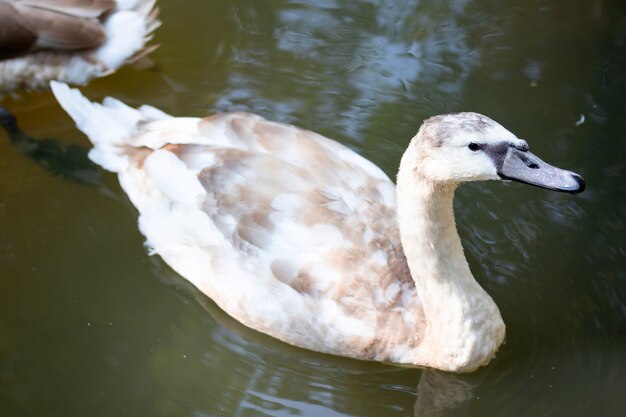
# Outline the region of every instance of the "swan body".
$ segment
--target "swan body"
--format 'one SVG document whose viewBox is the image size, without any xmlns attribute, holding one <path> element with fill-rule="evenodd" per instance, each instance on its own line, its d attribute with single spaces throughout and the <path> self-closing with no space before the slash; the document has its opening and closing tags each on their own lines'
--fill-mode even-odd
<svg viewBox="0 0 626 417">
<path fill-rule="evenodd" d="M 470 112 L 427 119 L 402 158 L 397 187 L 380 169 L 345 146 L 307 130 L 270 121 L 249 113 L 223 113 L 204 118 L 174 118 L 148 105 L 133 109 L 110 97 L 97 105 L 63 84 L 53 83 L 53 91 L 60 103 L 95 145 L 89 154 L 93 161 L 118 175 L 120 183 L 139 212 L 139 226 L 150 248 L 239 322 L 291 344 L 313 350 L 362 359 L 417 365 L 459 372 L 470 371 L 488 363 L 504 339 L 505 327 L 495 303 L 472 277 L 455 227 L 452 203 L 455 188 L 463 181 L 502 178 L 487 151 L 480 155 L 466 148 L 468 139 L 479 140 L 485 148 L 503 143 L 523 154 L 527 144 L 487 117 Z M 563 170 L 562 191 L 579 192 L 581 182 L 576 175 Z"/>
<path fill-rule="evenodd" d="M 0 94 L 19 89 L 29 90 L 47 88 L 52 79 L 71 83 L 84 84 L 91 79 L 112 73 L 121 66 L 152 51 L 155 47 L 146 47 L 146 43 L 151 39 L 152 33 L 160 24 L 157 18 L 158 11 L 154 6 L 156 0 L 0 0 Z"/>
</svg>

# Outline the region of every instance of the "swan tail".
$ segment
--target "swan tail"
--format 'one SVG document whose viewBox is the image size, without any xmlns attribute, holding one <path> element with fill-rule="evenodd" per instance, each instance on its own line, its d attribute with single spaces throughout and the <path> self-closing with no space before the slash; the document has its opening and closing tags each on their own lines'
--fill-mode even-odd
<svg viewBox="0 0 626 417">
<path fill-rule="evenodd" d="M 138 125 L 154 121 L 172 117 L 151 106 L 142 106 L 138 109 L 133 108 L 113 98 L 108 97 L 103 100 L 102 104 L 92 102 L 82 95 L 78 89 L 73 89 L 63 83 L 52 81 L 51 88 L 57 100 L 61 106 L 74 121 L 79 129 L 88 136 L 94 147 L 89 154 L 90 159 L 110 171 L 119 173 L 127 168 L 129 160 L 137 149 L 132 140 L 138 133 Z"/>
</svg>

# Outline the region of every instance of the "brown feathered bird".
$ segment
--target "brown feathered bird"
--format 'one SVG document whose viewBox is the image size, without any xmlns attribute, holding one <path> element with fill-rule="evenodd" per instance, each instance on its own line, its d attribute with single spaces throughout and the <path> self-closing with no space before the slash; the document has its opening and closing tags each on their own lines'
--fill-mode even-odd
<svg viewBox="0 0 626 417">
<path fill-rule="evenodd" d="M 46 88 L 51 80 L 60 80 L 76 84 L 84 84 L 91 79 L 109 74 L 124 64 L 151 52 L 156 46 L 145 46 L 160 23 L 157 18 L 158 10 L 155 6 L 155 0 L 0 0 L 0 94 L 19 89 L 33 89 Z"/>
</svg>

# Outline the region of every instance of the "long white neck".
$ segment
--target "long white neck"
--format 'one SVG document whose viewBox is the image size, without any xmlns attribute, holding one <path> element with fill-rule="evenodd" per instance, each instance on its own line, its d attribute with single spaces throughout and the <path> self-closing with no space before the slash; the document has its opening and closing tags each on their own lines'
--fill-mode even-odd
<svg viewBox="0 0 626 417">
<path fill-rule="evenodd" d="M 470 371 L 488 362 L 504 339 L 504 325 L 497 307 L 491 298 L 474 279 L 464 256 L 460 239 L 456 229 L 453 207 L 453 200 L 456 183 L 435 183 L 419 173 L 416 149 L 410 145 L 401 162 L 397 186 L 398 217 L 402 244 L 415 285 L 422 303 L 427 323 L 423 341 L 415 353 L 417 362 L 449 371 Z"/>
</svg>

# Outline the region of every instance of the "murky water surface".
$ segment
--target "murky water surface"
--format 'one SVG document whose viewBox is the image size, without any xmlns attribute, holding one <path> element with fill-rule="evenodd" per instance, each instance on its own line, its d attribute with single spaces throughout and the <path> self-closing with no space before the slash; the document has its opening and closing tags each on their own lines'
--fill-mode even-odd
<svg viewBox="0 0 626 417">
<path fill-rule="evenodd" d="M 508 328 L 506 343 L 488 369 L 463 377 L 343 359 L 290 347 L 237 324 L 157 258 L 148 256 L 136 226 L 136 213 L 110 173 L 83 173 L 45 165 L 22 154 L 0 132 L 0 416 L 458 416 L 625 416 L 626 408 L 626 16 L 623 2 L 613 0 L 537 1 L 237 0 L 159 0 L 163 24 L 154 40 L 161 44 L 151 69 L 127 68 L 84 89 L 89 97 L 115 96 L 133 105 L 150 103 L 176 115 L 200 115 L 235 109 L 256 112 L 270 119 L 298 124 L 344 142 L 394 175 L 403 149 L 425 117 L 444 112 L 471 110 L 486 113 L 531 143 L 532 150 L 548 161 L 580 173 L 588 180 L 588 191 L 575 197 L 516 184 L 493 183 L 463 186 L 456 197 L 457 221 L 471 267 L 479 281 L 499 305 Z M 30 134 L 83 147 L 88 144 L 47 92 L 3 100 Z"/>
</svg>

